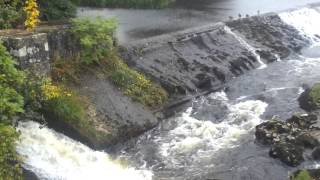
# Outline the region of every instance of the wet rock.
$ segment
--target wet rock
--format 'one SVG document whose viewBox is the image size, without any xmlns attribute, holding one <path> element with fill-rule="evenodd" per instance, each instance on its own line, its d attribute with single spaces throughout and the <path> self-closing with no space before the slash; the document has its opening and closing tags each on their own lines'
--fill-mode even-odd
<svg viewBox="0 0 320 180">
<path fill-rule="evenodd" d="M 315 148 L 312 153 L 312 157 L 316 160 L 320 160 L 320 146 L 319 146 Z"/>
<path fill-rule="evenodd" d="M 315 147 L 320 145 L 318 138 L 307 132 L 308 133 L 304 133 L 300 135 L 296 138 L 296 142 L 297 144 L 306 148 L 312 149 L 315 148 Z"/>
<path fill-rule="evenodd" d="M 301 95 L 298 99 L 300 106 L 303 109 L 310 112 L 311 111 L 317 110 L 320 109 L 320 83 L 317 83 L 311 88 L 306 89 Z"/>
<path fill-rule="evenodd" d="M 285 121 L 274 119 L 256 126 L 256 131 L 255 133 L 257 142 L 266 145 L 271 145 L 271 149 L 269 153 L 270 156 L 279 159 L 286 164 L 290 166 L 296 166 L 303 162 L 303 153 L 306 148 L 312 149 L 320 145 L 319 140 L 319 129 L 312 127 L 317 121 L 317 116 L 314 114 L 304 114 L 300 115 L 295 115 Z"/>
<path fill-rule="evenodd" d="M 282 60 L 296 53 L 300 53 L 303 48 L 307 46 L 310 42 L 305 38 L 301 36 L 297 30 L 293 27 L 283 22 L 279 16 L 275 14 L 269 14 L 264 16 L 257 16 L 228 22 L 227 24 L 233 30 L 242 35 L 251 44 L 258 49 L 257 53 L 261 56 L 262 60 L 268 62 L 272 62 L 276 60 L 275 54 L 277 54 Z"/>
<path fill-rule="evenodd" d="M 129 65 L 145 73 L 160 84 L 164 86 L 169 93 L 171 98 L 183 96 L 189 93 L 191 94 L 205 92 L 212 89 L 217 89 L 234 77 L 242 74 L 261 65 L 256 55 L 260 55 L 262 62 L 269 63 L 276 61 L 279 57 L 283 59 L 301 52 L 299 51 L 310 43 L 306 38 L 301 36 L 297 30 L 283 22 L 278 15 L 272 14 L 262 16 L 252 17 L 221 23 L 213 24 L 208 26 L 184 31 L 173 34 L 156 37 L 128 44 L 123 48 L 122 55 Z M 246 42 L 254 48 L 255 52 L 248 48 Z M 232 33 L 228 30 L 232 28 Z"/>
<path fill-rule="evenodd" d="M 280 141 L 280 135 L 283 134 L 289 134 L 290 132 L 290 128 L 286 123 L 279 120 L 271 120 L 267 122 L 265 122 L 263 123 L 257 126 L 256 125 L 256 130 L 255 134 L 257 141 L 258 141 L 263 144 L 268 145 L 273 144 L 278 141 Z"/>
<path fill-rule="evenodd" d="M 290 166 L 297 166 L 303 162 L 304 161 L 303 154 L 303 148 L 300 147 L 290 143 L 278 143 L 274 145 L 273 145 L 269 153 L 269 154 L 271 157 L 280 159 L 281 161 Z"/>
</svg>

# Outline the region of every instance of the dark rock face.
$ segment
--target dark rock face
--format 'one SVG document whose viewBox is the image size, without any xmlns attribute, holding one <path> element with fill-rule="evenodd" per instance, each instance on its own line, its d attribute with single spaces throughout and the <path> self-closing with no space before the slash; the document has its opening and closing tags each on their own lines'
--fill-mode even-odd
<svg viewBox="0 0 320 180">
<path fill-rule="evenodd" d="M 272 62 L 276 60 L 275 54 L 279 56 L 282 59 L 284 59 L 291 55 L 296 53 L 300 53 L 303 47 L 307 46 L 310 42 L 299 34 L 299 32 L 293 27 L 287 24 L 283 23 L 281 19 L 278 15 L 274 14 L 271 14 L 263 16 L 257 16 L 250 18 L 241 19 L 233 21 L 228 22 L 227 24 L 233 31 L 237 32 L 243 36 L 252 46 L 258 49 L 257 53 L 260 54 L 261 58 L 267 62 Z"/>
<path fill-rule="evenodd" d="M 138 42 L 134 44 L 128 45 L 123 50 L 122 55 L 129 65 L 145 73 L 164 86 L 171 96 L 184 95 L 188 93 L 202 92 L 219 87 L 234 77 L 242 74 L 245 72 L 260 66 L 258 61 L 256 55 L 260 55 L 262 61 L 268 63 L 276 61 L 279 57 L 283 59 L 300 52 L 301 49 L 309 44 L 309 41 L 302 37 L 296 29 L 282 22 L 279 16 L 270 14 L 263 16 L 246 18 L 225 23 L 221 23 L 197 29 L 159 37 Z M 253 47 L 253 49 L 248 48 L 244 41 Z M 234 31 L 230 33 L 229 28 Z"/>
<path fill-rule="evenodd" d="M 138 103 L 134 102 L 128 97 L 124 96 L 121 91 L 110 82 L 104 79 L 97 78 L 93 76 L 87 75 L 83 75 L 80 82 L 81 83 L 79 87 L 78 92 L 83 95 L 87 96 L 92 103 L 96 110 L 96 114 L 94 118 L 99 120 L 100 125 L 98 125 L 98 129 L 103 129 L 110 134 L 108 138 L 102 139 L 99 141 L 93 142 L 95 148 L 110 148 L 110 146 L 130 139 L 137 136 L 150 129 L 154 127 L 158 124 L 158 118 L 151 112 L 142 105 Z"/>
<path fill-rule="evenodd" d="M 320 147 L 316 147 L 313 151 L 312 153 L 312 157 L 316 160 L 320 160 Z"/>
<path fill-rule="evenodd" d="M 320 83 L 317 83 L 319 84 L 315 84 L 312 88 L 307 88 L 301 95 L 298 99 L 300 107 L 305 110 L 310 112 L 311 111 L 315 110 L 320 109 Z"/>
<path fill-rule="evenodd" d="M 320 145 L 319 133 L 319 129 L 312 126 L 317 122 L 317 116 L 313 114 L 306 115 L 294 115 L 289 119 L 285 121 L 276 120 L 272 120 L 263 123 L 257 126 L 255 134 L 258 142 L 265 145 L 270 145 L 271 147 L 269 154 L 271 157 L 280 159 L 281 161 L 290 166 L 297 166 L 304 161 L 303 154 L 305 149 L 312 149 Z M 319 152 L 315 150 L 315 156 L 316 158 Z"/>
<path fill-rule="evenodd" d="M 281 161 L 290 166 L 297 166 L 303 162 L 304 161 L 303 154 L 303 149 L 300 147 L 298 147 L 290 143 L 276 143 L 271 149 L 269 153 L 270 156 L 274 158 L 279 158 Z"/>
</svg>

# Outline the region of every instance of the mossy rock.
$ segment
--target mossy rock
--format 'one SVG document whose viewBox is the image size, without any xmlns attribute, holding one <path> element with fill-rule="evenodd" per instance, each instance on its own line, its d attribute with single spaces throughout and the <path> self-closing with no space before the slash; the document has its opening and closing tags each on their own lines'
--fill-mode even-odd
<svg viewBox="0 0 320 180">
<path fill-rule="evenodd" d="M 290 180 L 316 180 L 320 179 L 320 169 L 304 169 L 302 170 L 295 171 L 290 177 Z"/>
<path fill-rule="evenodd" d="M 315 110 L 320 109 L 320 83 L 316 83 L 312 88 L 308 89 L 303 93 L 302 94 L 299 98 L 299 103 L 301 108 L 307 111 L 311 111 Z"/>
</svg>

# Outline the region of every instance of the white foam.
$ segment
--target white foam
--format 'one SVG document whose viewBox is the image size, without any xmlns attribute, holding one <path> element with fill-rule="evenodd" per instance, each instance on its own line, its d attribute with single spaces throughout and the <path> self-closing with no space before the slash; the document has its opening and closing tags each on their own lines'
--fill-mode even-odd
<svg viewBox="0 0 320 180">
<path fill-rule="evenodd" d="M 103 152 L 95 151 L 80 143 L 69 138 L 37 123 L 29 121 L 31 122 L 21 122 L 17 128 L 21 133 L 21 139 L 17 146 L 17 150 L 19 154 L 25 157 L 24 162 L 27 168 L 37 174 L 41 179 L 60 180 L 86 180 L 91 179 L 98 180 L 113 179 L 125 180 L 129 179 L 136 180 L 145 180 L 152 179 L 152 173 L 148 171 L 137 170 L 129 167 L 124 167 L 118 163 L 115 162 L 110 159 L 109 155 Z"/>
<path fill-rule="evenodd" d="M 265 111 L 268 105 L 261 101 L 252 100 L 238 103 L 233 105 L 229 103 L 224 92 L 214 93 L 207 98 L 217 98 L 213 100 L 223 101 L 228 107 L 230 111 L 226 119 L 216 124 L 208 119 L 199 120 L 191 116 L 192 108 L 190 108 L 176 120 L 178 124 L 176 128 L 170 131 L 164 142 L 161 142 L 161 138 L 158 142 L 162 143 L 160 149 L 162 155 L 168 158 L 174 158 L 176 154 L 181 154 L 204 149 L 209 146 L 209 151 L 217 151 L 224 148 L 231 148 L 236 146 L 237 142 L 242 135 L 245 135 L 257 125 L 263 121 L 260 117 Z"/>
<path fill-rule="evenodd" d="M 317 11 L 313 9 L 307 8 L 303 8 L 301 9 L 289 12 L 285 12 L 280 14 L 279 15 L 284 22 L 293 26 L 298 30 L 299 30 L 302 35 L 304 35 L 308 36 L 313 43 L 318 44 L 320 43 L 320 37 L 319 39 L 320 31 L 320 13 Z"/>
<path fill-rule="evenodd" d="M 253 54 L 256 59 L 260 64 L 260 67 L 257 69 L 263 69 L 267 67 L 267 66 L 261 59 L 260 54 L 259 56 L 256 52 L 257 49 L 252 46 L 248 43 L 241 37 L 234 33 L 229 27 L 225 26 L 224 29 L 225 31 L 235 37 L 240 43 L 242 45 L 250 52 Z"/>
</svg>

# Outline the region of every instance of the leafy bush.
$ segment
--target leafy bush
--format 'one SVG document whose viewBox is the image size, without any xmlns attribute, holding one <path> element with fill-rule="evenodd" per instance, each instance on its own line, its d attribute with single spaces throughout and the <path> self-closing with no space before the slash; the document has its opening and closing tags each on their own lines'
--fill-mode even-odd
<svg viewBox="0 0 320 180">
<path fill-rule="evenodd" d="M 166 7 L 171 3 L 175 1 L 173 0 L 80 0 L 80 4 L 86 6 L 106 7 L 113 7 L 132 8 L 162 8 Z"/>
<path fill-rule="evenodd" d="M 38 2 L 40 9 L 41 15 L 41 19 L 46 21 L 55 20 L 62 20 L 72 18 L 76 16 L 76 8 L 75 4 L 71 3 L 73 2 L 69 0 L 38 0 Z"/>
<path fill-rule="evenodd" d="M 94 20 L 92 20 L 85 18 L 80 18 L 72 20 L 72 26 L 71 30 L 74 35 L 79 41 L 81 48 L 81 59 L 82 63 L 89 64 L 98 63 L 102 59 L 108 55 L 114 48 L 114 34 L 117 26 L 117 22 L 113 19 L 107 19 L 107 20 L 99 18 Z"/>
<path fill-rule="evenodd" d="M 0 98 L 0 121 L 7 121 L 13 116 L 17 113 L 23 111 L 23 97 L 17 92 L 20 90 L 23 83 L 25 77 L 23 72 L 18 70 L 15 66 L 15 62 L 0 41 Z"/>
<path fill-rule="evenodd" d="M 291 176 L 291 180 L 313 180 L 313 178 L 312 178 L 307 170 L 301 170 L 296 176 L 292 177 Z"/>
<path fill-rule="evenodd" d="M 16 27 L 16 26 L 22 22 L 23 13 L 22 8 L 22 1 L 18 0 L 0 0 L 0 29 L 7 29 Z"/>
<path fill-rule="evenodd" d="M 15 130 L 13 127 L 0 123 L 0 179 L 3 180 L 22 180 L 22 174 L 21 161 L 16 151 L 16 146 L 15 142 L 16 142 L 19 136 L 19 135 Z"/>
<path fill-rule="evenodd" d="M 29 30 L 33 30 L 38 24 L 40 22 L 39 17 L 40 13 L 38 9 L 38 5 L 36 1 L 34 0 L 27 0 L 25 3 L 25 7 L 22 9 L 24 10 L 26 14 L 26 18 L 25 25 L 28 31 Z"/>
</svg>

